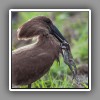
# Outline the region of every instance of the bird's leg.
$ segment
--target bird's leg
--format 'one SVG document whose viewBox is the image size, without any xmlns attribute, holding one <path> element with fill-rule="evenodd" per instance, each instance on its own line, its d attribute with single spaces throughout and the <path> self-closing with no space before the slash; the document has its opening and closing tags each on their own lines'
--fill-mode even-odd
<svg viewBox="0 0 100 100">
<path fill-rule="evenodd" d="M 31 84 L 28 84 L 28 88 L 30 89 L 31 88 Z"/>
</svg>

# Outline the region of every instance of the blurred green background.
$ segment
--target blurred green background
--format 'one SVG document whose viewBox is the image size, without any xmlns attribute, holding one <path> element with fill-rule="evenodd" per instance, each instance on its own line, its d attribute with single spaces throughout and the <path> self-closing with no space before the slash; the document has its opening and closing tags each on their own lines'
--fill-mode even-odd
<svg viewBox="0 0 100 100">
<path fill-rule="evenodd" d="M 28 20 L 37 16 L 46 16 L 50 18 L 60 31 L 67 40 L 70 43 L 71 47 L 72 54 L 75 60 L 77 66 L 78 72 L 79 83 L 77 84 L 78 83 L 74 80 L 72 80 L 72 74 L 69 68 L 64 62 L 62 57 L 60 55 L 60 65 L 55 61 L 51 68 L 49 72 L 45 74 L 42 78 L 33 83 L 32 86 L 34 88 L 88 88 L 88 19 L 89 15 L 88 12 L 71 12 L 73 11 L 67 12 L 67 11 L 65 12 L 12 12 L 12 50 L 16 49 L 20 47 L 31 43 L 35 41 L 30 40 L 26 41 L 21 40 L 19 41 L 18 41 L 16 36 L 17 34 L 17 29 L 24 23 L 28 21 Z M 25 88 L 28 86 L 21 86 L 21 88 Z"/>
</svg>

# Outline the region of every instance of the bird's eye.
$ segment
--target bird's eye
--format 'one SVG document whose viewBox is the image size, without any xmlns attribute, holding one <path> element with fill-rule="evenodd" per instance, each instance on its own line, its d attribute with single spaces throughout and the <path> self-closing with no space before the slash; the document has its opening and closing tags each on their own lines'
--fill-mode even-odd
<svg viewBox="0 0 100 100">
<path fill-rule="evenodd" d="M 48 19 L 44 21 L 48 24 L 52 22 Z"/>
</svg>

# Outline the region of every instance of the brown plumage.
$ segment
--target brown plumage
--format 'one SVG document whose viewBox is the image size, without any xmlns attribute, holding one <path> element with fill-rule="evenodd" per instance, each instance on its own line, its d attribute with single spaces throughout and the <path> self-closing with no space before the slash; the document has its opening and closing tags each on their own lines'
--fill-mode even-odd
<svg viewBox="0 0 100 100">
<path fill-rule="evenodd" d="M 28 85 L 42 77 L 50 68 L 54 61 L 55 60 L 59 60 L 59 54 L 63 52 L 62 51 L 60 45 L 60 44 L 64 38 L 59 34 L 58 35 L 55 33 L 59 33 L 56 27 L 53 25 L 52 21 L 48 18 L 43 16 L 39 16 L 39 17 L 34 18 L 24 24 L 18 29 L 18 34 L 17 32 L 18 39 L 27 39 L 32 38 L 37 36 L 38 37 L 36 42 L 32 44 L 22 47 L 17 49 L 12 52 L 12 84 L 17 85 Z M 54 28 L 56 29 L 53 29 Z"/>
</svg>

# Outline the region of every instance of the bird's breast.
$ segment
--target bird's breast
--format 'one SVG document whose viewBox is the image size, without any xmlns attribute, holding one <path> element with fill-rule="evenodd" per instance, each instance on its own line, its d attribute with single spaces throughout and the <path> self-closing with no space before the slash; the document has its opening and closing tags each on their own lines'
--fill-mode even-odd
<svg viewBox="0 0 100 100">
<path fill-rule="evenodd" d="M 39 42 L 34 48 L 34 45 L 26 46 L 18 49 L 13 52 L 15 53 L 12 53 L 12 83 L 18 85 L 22 85 L 29 84 L 37 80 L 41 77 L 49 70 L 53 63 L 55 59 L 57 59 L 59 56 L 59 45 L 52 41 L 53 42 L 49 41 L 44 41 L 44 42 L 39 44 Z"/>
</svg>

